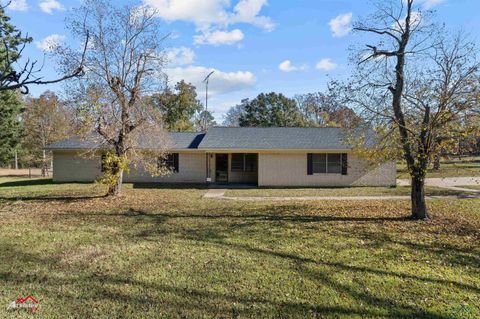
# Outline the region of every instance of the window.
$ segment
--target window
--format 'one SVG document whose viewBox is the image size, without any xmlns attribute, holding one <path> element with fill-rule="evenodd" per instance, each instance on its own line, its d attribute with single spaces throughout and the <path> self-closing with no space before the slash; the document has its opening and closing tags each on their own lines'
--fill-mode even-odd
<svg viewBox="0 0 480 319">
<path fill-rule="evenodd" d="M 244 167 L 244 154 L 232 154 L 231 165 L 231 170 L 234 171 L 243 171 Z"/>
<path fill-rule="evenodd" d="M 312 161 L 313 173 L 326 173 L 327 171 L 327 154 L 312 154 Z"/>
<path fill-rule="evenodd" d="M 342 172 L 341 165 L 341 154 L 328 154 L 327 159 L 328 157 L 327 166 L 327 172 L 330 173 L 335 173 L 339 174 Z"/>
<path fill-rule="evenodd" d="M 347 175 L 347 170 L 348 166 L 347 159 L 347 154 L 307 154 L 307 174 L 310 175 L 322 173 L 327 173 Z"/>
<path fill-rule="evenodd" d="M 234 153 L 231 157 L 231 171 L 248 172 L 256 172 L 257 170 L 257 154 Z"/>
<path fill-rule="evenodd" d="M 172 171 L 177 172 L 179 171 L 179 154 L 177 153 L 170 153 L 172 154 L 168 154 L 165 158 L 159 158 L 158 165 L 164 165 L 171 169 Z"/>
</svg>

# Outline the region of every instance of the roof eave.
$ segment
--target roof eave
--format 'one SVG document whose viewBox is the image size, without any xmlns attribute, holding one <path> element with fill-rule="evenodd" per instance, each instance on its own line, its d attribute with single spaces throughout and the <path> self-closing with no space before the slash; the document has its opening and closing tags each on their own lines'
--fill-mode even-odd
<svg viewBox="0 0 480 319">
<path fill-rule="evenodd" d="M 319 148 L 200 148 L 198 149 L 207 152 L 240 152 L 270 152 L 274 153 L 283 152 L 348 152 L 352 151 L 352 148 L 337 148 L 333 149 Z"/>
</svg>

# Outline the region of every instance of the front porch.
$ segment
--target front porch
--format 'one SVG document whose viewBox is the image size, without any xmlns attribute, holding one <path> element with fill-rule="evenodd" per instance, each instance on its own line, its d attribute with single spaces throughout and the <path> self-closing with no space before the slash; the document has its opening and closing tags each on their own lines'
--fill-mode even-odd
<svg viewBox="0 0 480 319">
<path fill-rule="evenodd" d="M 258 185 L 258 153 L 206 153 L 206 169 L 207 183 L 215 185 L 229 185 L 254 186 Z"/>
</svg>

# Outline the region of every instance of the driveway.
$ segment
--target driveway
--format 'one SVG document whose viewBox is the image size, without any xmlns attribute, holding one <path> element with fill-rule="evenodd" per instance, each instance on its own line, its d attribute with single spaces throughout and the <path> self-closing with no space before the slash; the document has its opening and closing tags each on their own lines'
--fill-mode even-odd
<svg viewBox="0 0 480 319">
<path fill-rule="evenodd" d="M 409 200 L 411 196 L 339 196 L 321 196 L 285 197 L 233 197 L 225 196 L 226 188 L 212 188 L 203 196 L 204 198 L 249 201 L 261 201 L 265 200 L 278 201 L 303 200 Z M 480 185 L 480 177 L 451 177 L 449 178 L 426 178 L 426 185 L 460 191 L 475 193 L 480 193 L 480 190 L 464 188 L 459 186 Z M 406 179 L 397 179 L 397 186 L 406 186 L 410 185 L 410 180 Z M 426 196 L 427 199 L 452 198 L 458 198 L 458 196 Z M 463 198 L 471 198 L 467 196 Z"/>
<path fill-rule="evenodd" d="M 480 193 L 480 190 L 469 189 L 460 187 L 461 186 L 476 185 L 480 185 L 480 177 L 451 177 L 447 178 L 427 178 L 425 182 L 426 186 L 431 186 L 461 191 L 466 191 L 474 193 Z M 397 179 L 397 185 L 402 186 L 406 186 L 410 185 L 410 180 L 406 179 Z"/>
</svg>

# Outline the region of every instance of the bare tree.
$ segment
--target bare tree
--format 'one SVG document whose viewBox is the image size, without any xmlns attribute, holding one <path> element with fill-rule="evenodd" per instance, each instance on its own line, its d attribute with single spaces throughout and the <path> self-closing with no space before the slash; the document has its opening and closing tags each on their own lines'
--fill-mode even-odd
<svg viewBox="0 0 480 319">
<path fill-rule="evenodd" d="M 37 98 L 29 97 L 26 99 L 24 112 L 22 114 L 22 120 L 25 130 L 24 145 L 28 150 L 33 162 L 37 162 L 38 157 L 41 157 L 40 163 L 41 165 L 42 176 L 47 176 L 48 170 L 48 157 L 45 149 L 48 144 L 67 138 L 72 133 L 70 129 L 70 123 L 68 113 L 63 104 L 55 94 L 50 91 L 46 91 Z"/>
<path fill-rule="evenodd" d="M 166 36 L 160 34 L 161 27 L 151 8 L 126 5 L 119 8 L 108 1 L 100 0 L 86 0 L 80 8 L 74 10 L 68 22 L 68 27 L 76 38 L 84 38 L 90 29 L 88 48 L 85 58 L 79 53 L 67 48 L 58 48 L 57 53 L 60 57 L 63 69 L 68 69 L 84 59 L 85 68 L 85 75 L 69 84 L 77 93 L 77 101 L 82 113 L 82 117 L 99 138 L 99 144 L 109 151 L 104 162 L 106 168 L 106 179 L 109 185 L 108 195 L 120 195 L 124 171 L 132 165 L 140 165 L 155 174 L 163 173 L 161 165 L 157 165 L 158 157 L 164 156 L 168 143 L 167 135 L 162 132 L 159 123 L 161 119 L 159 112 L 149 105 L 145 97 L 153 92 L 159 92 L 163 84 L 161 73 L 164 61 L 162 45 Z"/>
<path fill-rule="evenodd" d="M 249 100 L 250 99 L 246 98 L 241 100 L 240 104 L 233 106 L 228 110 L 224 116 L 223 122 L 222 125 L 230 127 L 236 127 L 240 126 L 239 122 L 241 117 L 244 115 L 245 111 L 245 107 L 249 102 Z"/>
<path fill-rule="evenodd" d="M 334 89 L 338 85 L 336 81 L 332 81 L 325 93 L 321 92 L 302 94 L 295 95 L 294 98 L 306 121 L 308 125 L 321 126 L 339 126 L 345 128 L 349 128 L 360 125 L 361 118 L 351 109 L 341 104 L 339 93 Z"/>
<path fill-rule="evenodd" d="M 11 3 L 9 2 L 5 5 L 0 7 L 0 55 L 1 59 L 0 68 L 0 91 L 13 90 L 19 90 L 24 94 L 29 94 L 29 85 L 42 85 L 51 84 L 82 76 L 84 73 L 84 59 L 88 41 L 89 35 L 88 31 L 84 33 L 84 38 L 81 40 L 84 41 L 82 57 L 76 65 L 72 65 L 60 78 L 49 80 L 40 75 L 43 68 L 43 63 L 39 64 L 36 60 L 32 60 L 28 58 L 24 61 L 20 60 L 26 45 L 32 42 L 32 38 L 27 35 L 22 35 L 22 33 L 9 23 L 9 18 L 5 13 L 5 9 Z"/>
<path fill-rule="evenodd" d="M 475 81 L 479 65 L 476 56 L 475 45 L 460 36 L 452 36 L 442 31 L 442 28 L 430 23 L 431 13 L 423 11 L 419 5 L 414 6 L 414 0 L 393 0 L 379 2 L 375 13 L 355 26 L 356 31 L 380 38 L 377 44 L 367 44 L 368 51 L 361 51 L 357 58 L 358 67 L 353 80 L 349 87 L 350 95 L 349 100 L 362 110 L 364 115 L 380 134 L 379 139 L 381 147 L 398 149 L 406 163 L 411 179 L 412 219 L 428 219 L 428 214 L 425 199 L 425 179 L 428 165 L 438 148 L 436 143 L 444 128 L 461 114 L 478 107 L 471 98 L 478 88 Z"/>
</svg>

